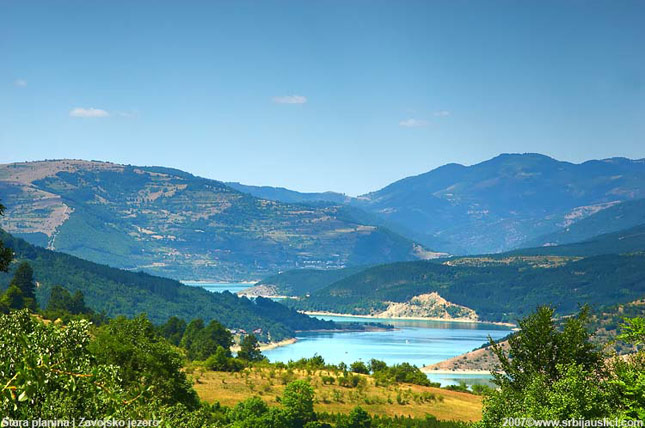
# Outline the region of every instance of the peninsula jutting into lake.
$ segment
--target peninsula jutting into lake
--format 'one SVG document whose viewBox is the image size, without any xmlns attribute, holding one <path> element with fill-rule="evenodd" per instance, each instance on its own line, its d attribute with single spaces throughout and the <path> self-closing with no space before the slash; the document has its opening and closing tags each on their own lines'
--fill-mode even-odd
<svg viewBox="0 0 645 428">
<path fill-rule="evenodd" d="M 498 428 L 506 426 L 642 426 L 645 422 L 645 54 L 645 5 L 642 1 L 374 0 L 155 1 L 0 0 L 0 425 L 195 428 Z"/>
</svg>

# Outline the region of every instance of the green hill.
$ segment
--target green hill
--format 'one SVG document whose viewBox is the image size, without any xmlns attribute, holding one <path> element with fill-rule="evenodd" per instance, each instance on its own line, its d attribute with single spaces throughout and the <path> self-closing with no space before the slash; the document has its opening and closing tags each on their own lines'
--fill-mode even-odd
<svg viewBox="0 0 645 428">
<path fill-rule="evenodd" d="M 132 316 L 145 312 L 153 322 L 163 323 L 172 315 L 188 320 L 199 318 L 206 320 L 216 319 L 230 328 L 242 328 L 249 331 L 262 327 L 265 338 L 269 333 L 273 341 L 293 336 L 295 330 L 334 328 L 333 323 L 326 322 L 300 314 L 282 305 L 267 299 L 260 298 L 255 301 L 238 297 L 230 293 L 212 293 L 198 287 L 186 286 L 177 281 L 150 275 L 145 273 L 125 271 L 91 262 L 69 255 L 40 248 L 0 230 L 0 239 L 16 253 L 14 265 L 23 260 L 31 262 L 38 286 L 37 297 L 41 306 L 45 306 L 53 285 L 61 285 L 71 292 L 79 290 L 84 293 L 88 306 L 99 312 L 104 311 L 111 317 L 119 315 Z M 0 289 L 6 289 L 12 273 L 0 273 Z"/>
<path fill-rule="evenodd" d="M 574 312 L 580 304 L 609 305 L 628 302 L 645 297 L 645 225 L 623 231 L 603 235 L 582 243 L 522 250 L 503 254 L 474 257 L 454 258 L 443 262 L 435 261 L 406 262 L 374 266 L 340 280 L 290 304 L 300 309 L 358 314 L 377 314 L 386 310 L 391 303 L 409 303 L 413 297 L 436 292 L 449 302 L 475 310 L 480 319 L 492 321 L 512 321 L 534 310 L 537 305 L 548 304 L 555 306 L 563 315 Z"/>
<path fill-rule="evenodd" d="M 7 212 L 0 225 L 10 233 L 42 246 L 115 267 L 145 271 L 178 279 L 246 280 L 259 278 L 282 271 L 297 268 L 332 268 L 417 259 L 426 256 L 422 247 L 385 228 L 362 223 L 344 207 L 329 204 L 317 206 L 284 203 L 261 199 L 237 191 L 221 182 L 202 178 L 170 168 L 128 166 L 109 163 L 74 160 L 60 160 L 0 165 L 0 189 Z"/>
<path fill-rule="evenodd" d="M 435 292 L 448 301 L 475 310 L 481 320 L 494 321 L 513 321 L 533 311 L 538 304 L 552 304 L 563 314 L 575 312 L 579 304 L 611 304 L 631 301 L 645 296 L 645 253 L 630 255 L 606 255 L 587 258 L 556 267 L 528 267 L 524 264 L 508 264 L 476 266 L 454 266 L 429 262 L 403 262 L 373 267 L 337 282 L 291 304 L 301 310 L 325 311 L 354 314 L 373 314 L 386 310 L 389 302 L 409 302 L 413 297 Z"/>
</svg>

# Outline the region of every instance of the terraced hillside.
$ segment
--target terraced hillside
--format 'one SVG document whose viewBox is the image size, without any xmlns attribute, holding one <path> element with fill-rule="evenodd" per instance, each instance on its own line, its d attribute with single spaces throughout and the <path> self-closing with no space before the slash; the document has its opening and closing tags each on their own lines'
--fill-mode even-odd
<svg viewBox="0 0 645 428">
<path fill-rule="evenodd" d="M 0 165 L 0 196 L 8 209 L 0 225 L 9 232 L 36 244 L 116 267 L 143 270 L 181 279 L 202 278 L 225 280 L 254 279 L 283 270 L 304 267 L 328 268 L 418 259 L 427 254 L 421 246 L 386 229 L 357 222 L 346 208 L 332 205 L 320 207 L 283 203 L 261 199 L 237 191 L 221 182 L 197 177 L 181 171 L 158 167 L 140 167 L 75 160 L 58 160 Z"/>
</svg>

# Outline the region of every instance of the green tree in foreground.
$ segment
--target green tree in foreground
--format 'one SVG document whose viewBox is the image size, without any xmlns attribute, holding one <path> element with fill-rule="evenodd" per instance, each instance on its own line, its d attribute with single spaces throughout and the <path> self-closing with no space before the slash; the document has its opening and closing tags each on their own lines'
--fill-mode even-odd
<svg viewBox="0 0 645 428">
<path fill-rule="evenodd" d="M 13 257 L 13 253 L 10 248 L 5 248 L 1 240 L 0 243 L 0 272 L 7 272 L 10 264 Z M 5 207 L 0 203 L 0 217 L 4 216 Z"/>
<path fill-rule="evenodd" d="M 372 424 L 371 418 L 369 414 L 363 409 L 359 406 L 357 406 L 349 413 L 346 428 L 371 428 Z"/>
<path fill-rule="evenodd" d="M 16 310 L 21 309 L 25 307 L 25 302 L 24 297 L 22 293 L 18 287 L 14 286 L 10 286 L 0 297 L 0 312 L 7 313 L 11 310 Z"/>
<path fill-rule="evenodd" d="M 315 420 L 315 416 L 313 404 L 314 398 L 314 391 L 310 384 L 304 380 L 297 380 L 287 385 L 283 395 L 282 402 L 287 419 L 291 427 L 296 428 L 304 427 L 307 423 Z"/>
<path fill-rule="evenodd" d="M 615 375 L 613 383 L 618 390 L 621 397 L 622 409 L 621 416 L 626 419 L 630 419 L 645 420 L 645 351 L 641 349 L 637 352 L 629 355 L 625 358 L 619 358 L 614 360 L 612 370 Z M 622 332 L 618 337 L 618 339 L 637 346 L 641 346 L 645 344 L 645 318 L 639 316 L 638 318 L 626 319 L 624 324 L 622 324 Z"/>
<path fill-rule="evenodd" d="M 233 343 L 233 335 L 220 323 L 213 319 L 206 327 L 202 319 L 197 319 L 190 322 L 187 326 L 181 341 L 180 346 L 187 350 L 188 359 L 203 361 L 215 353 L 220 346 L 226 350 L 229 358 L 231 356 L 230 349 Z"/>
<path fill-rule="evenodd" d="M 246 361 L 254 362 L 261 361 L 265 359 L 260 350 L 258 339 L 255 335 L 246 335 L 241 341 L 240 345 L 240 349 L 238 353 L 237 352 L 237 357 Z"/>
<path fill-rule="evenodd" d="M 288 422 L 282 409 L 274 407 L 269 407 L 260 397 L 252 397 L 238 404 L 229 412 L 228 417 L 232 423 L 231 426 L 235 428 L 283 428 L 288 427 Z"/>
<path fill-rule="evenodd" d="M 505 418 L 532 418 L 536 420 L 561 420 L 574 419 L 597 420 L 605 418 L 633 419 L 645 417 L 645 362 L 642 351 L 626 360 L 615 358 L 608 363 L 590 341 L 590 335 L 586 328 L 588 321 L 588 310 L 584 307 L 577 316 L 568 318 L 564 322 L 562 328 L 558 328 L 553 318 L 555 312 L 549 307 L 540 307 L 537 311 L 520 322 L 520 330 L 508 339 L 508 349 L 499 344 L 492 343 L 492 349 L 500 363 L 499 371 L 494 374 L 494 381 L 498 388 L 490 393 L 484 404 L 482 427 L 501 427 Z M 622 339 L 637 340 L 645 337 L 645 323 L 641 319 L 627 321 Z"/>
<path fill-rule="evenodd" d="M 31 266 L 28 262 L 22 262 L 18 267 L 10 283 L 8 288 L 0 298 L 0 308 L 5 314 L 9 310 L 14 310 L 26 308 L 36 312 L 37 306 L 35 292 L 36 287 L 33 277 L 33 270 Z"/>
<path fill-rule="evenodd" d="M 49 418 L 71 418 L 86 417 L 91 418 L 117 413 L 126 408 L 123 404 L 137 395 L 138 391 L 129 394 L 120 388 L 117 381 L 118 375 L 113 367 L 95 364 L 88 349 L 90 338 L 88 329 L 90 324 L 85 321 L 73 321 L 64 329 L 52 324 L 46 325 L 32 318 L 26 309 L 0 316 L 0 383 L 2 388 L 0 392 L 0 415 L 16 419 Z"/>
<path fill-rule="evenodd" d="M 189 409 L 197 408 L 199 401 L 197 396 L 186 376 L 181 370 L 183 366 L 183 358 L 181 354 L 170 346 L 165 340 L 157 335 L 154 326 L 144 315 L 131 319 L 121 317 L 114 319 L 99 329 L 94 340 L 90 345 L 90 349 L 99 363 L 109 365 L 114 365 L 120 367 L 120 376 L 122 388 L 130 389 L 138 385 L 144 385 L 150 389 L 152 395 L 160 402 L 166 404 L 181 403 Z"/>
<path fill-rule="evenodd" d="M 18 267 L 9 286 L 9 290 L 13 287 L 17 288 L 21 293 L 23 300 L 23 307 L 27 308 L 33 311 L 37 310 L 36 298 L 35 293 L 36 287 L 33 275 L 33 270 L 31 266 L 28 262 L 22 262 Z"/>
<path fill-rule="evenodd" d="M 168 321 L 159 327 L 159 332 L 162 337 L 166 338 L 169 342 L 175 346 L 180 346 L 181 341 L 185 331 L 186 331 L 187 325 L 185 321 L 175 316 L 173 316 L 168 319 Z"/>
</svg>

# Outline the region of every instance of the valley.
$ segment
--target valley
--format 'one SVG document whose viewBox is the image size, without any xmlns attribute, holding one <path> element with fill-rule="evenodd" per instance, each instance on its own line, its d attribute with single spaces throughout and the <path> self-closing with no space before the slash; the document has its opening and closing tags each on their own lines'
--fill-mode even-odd
<svg viewBox="0 0 645 428">
<path fill-rule="evenodd" d="M 644 0 L 539 1 L 191 0 L 136 1 L 0 0 L 0 427 L 305 428 L 453 428 L 645 426 L 645 4 Z"/>
<path fill-rule="evenodd" d="M 514 341 L 519 320 L 530 318 L 541 305 L 549 305 L 560 328 L 584 304 L 590 305 L 594 347 L 610 347 L 624 356 L 638 349 L 625 343 L 615 344 L 622 315 L 642 317 L 645 291 L 645 228 L 639 191 L 626 189 L 627 199 L 608 201 L 602 191 L 592 198 L 595 204 L 548 211 L 549 225 L 525 230 L 524 240 L 493 248 L 509 250 L 477 253 L 477 245 L 466 256 L 440 252 L 450 247 L 431 242 L 365 205 L 379 199 L 373 195 L 360 201 L 333 193 L 304 194 L 283 189 L 226 184 L 162 167 L 137 167 L 106 163 L 62 160 L 0 166 L 0 186 L 8 207 L 0 237 L 15 259 L 6 273 L 0 273 L 1 304 L 7 305 L 11 282 L 25 262 L 33 267 L 36 300 L 46 308 L 61 283 L 69 296 L 81 293 L 94 318 L 110 324 L 139 320 L 142 312 L 190 360 L 184 368 L 200 398 L 217 406 L 237 406 L 259 396 L 269 406 L 278 409 L 289 384 L 305 380 L 313 389 L 317 414 L 349 414 L 357 405 L 366 408 L 374 418 L 425 417 L 470 422 L 481 419 L 482 398 L 469 392 L 487 390 L 500 363 L 487 341 Z M 380 384 L 373 375 L 360 380 L 363 365 L 374 361 L 395 367 L 407 367 L 423 379 L 423 384 Z M 216 321 L 231 339 L 222 351 L 190 345 L 186 338 L 194 331 L 210 331 Z M 492 164 L 502 163 L 494 174 L 523 171 L 552 161 L 532 156 L 494 158 Z M 254 365 L 227 355 L 243 352 L 245 339 L 254 336 L 267 361 Z M 284 369 L 314 358 L 322 358 L 337 371 Z M 618 166 L 636 171 L 628 183 L 639 183 L 640 164 L 620 161 Z M 493 237 L 500 231 L 486 225 L 487 213 L 475 227 Z M 362 386 L 357 389 L 339 384 L 352 377 Z M 538 220 L 528 215 L 525 225 Z M 353 375 L 343 374 L 351 364 Z M 425 207 L 428 217 L 438 215 Z"/>
</svg>

